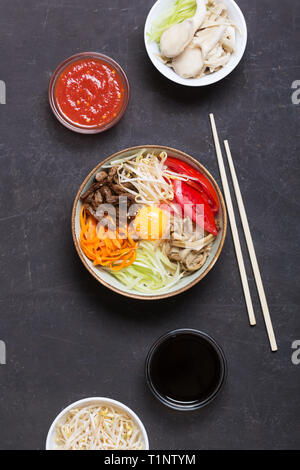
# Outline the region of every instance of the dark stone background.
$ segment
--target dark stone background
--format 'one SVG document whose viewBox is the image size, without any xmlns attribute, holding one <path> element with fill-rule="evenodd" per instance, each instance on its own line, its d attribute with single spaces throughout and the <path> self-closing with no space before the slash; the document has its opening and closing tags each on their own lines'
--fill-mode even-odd
<svg viewBox="0 0 300 470">
<path fill-rule="evenodd" d="M 291 342 L 300 338 L 299 254 L 299 189 L 300 166 L 297 151 L 300 106 L 291 103 L 292 82 L 300 78 L 299 50 L 300 30 L 300 13 L 298 0 L 238 0 L 248 24 L 249 42 L 243 61 L 229 77 L 218 84 L 200 89 L 185 88 L 167 81 L 153 67 L 146 55 L 143 40 L 144 21 L 153 1 L 97 0 L 1 0 L 0 78 L 7 84 L 7 104 L 0 106 L 0 170 L 1 174 L 0 255 L 0 337 L 7 345 L 7 364 L 0 367 L 0 448 L 5 449 L 44 449 L 47 431 L 56 413 L 74 400 L 93 395 L 108 396 L 122 401 L 134 409 L 142 419 L 148 431 L 152 449 L 257 449 L 300 448 L 300 367 L 291 363 Z M 81 264 L 73 246 L 70 227 L 71 206 L 77 189 L 85 176 L 101 160 L 119 149 L 140 144 L 164 144 L 183 150 L 198 158 L 220 182 L 208 116 L 213 111 L 221 138 L 229 138 L 251 227 L 279 347 L 277 354 L 270 351 L 250 266 L 247 259 L 247 267 L 258 323 L 254 329 L 249 327 L 230 230 L 220 259 L 206 279 L 189 291 L 171 300 L 144 303 L 121 297 L 98 284 Z M 144 359 L 151 344 L 162 333 L 177 327 L 194 327 L 212 334 L 223 346 L 230 365 L 227 386 L 218 399 L 204 410 L 187 414 L 166 409 L 152 397 L 145 384 Z M 88 50 L 100 51 L 112 56 L 125 69 L 131 84 L 131 101 L 126 115 L 116 127 L 102 135 L 82 136 L 67 130 L 53 117 L 48 104 L 47 87 L 52 72 L 60 61 L 74 53 Z"/>
</svg>

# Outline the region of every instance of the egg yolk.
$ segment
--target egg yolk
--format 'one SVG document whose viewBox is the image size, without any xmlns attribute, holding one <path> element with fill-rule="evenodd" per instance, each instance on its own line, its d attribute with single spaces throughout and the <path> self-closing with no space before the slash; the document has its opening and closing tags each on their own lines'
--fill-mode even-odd
<svg viewBox="0 0 300 470">
<path fill-rule="evenodd" d="M 148 240 L 155 240 L 160 239 L 163 235 L 166 229 L 167 223 L 167 215 L 164 211 L 157 207 L 153 206 L 146 206 L 141 208 L 138 213 L 134 220 L 134 227 L 136 232 L 141 239 Z"/>
</svg>

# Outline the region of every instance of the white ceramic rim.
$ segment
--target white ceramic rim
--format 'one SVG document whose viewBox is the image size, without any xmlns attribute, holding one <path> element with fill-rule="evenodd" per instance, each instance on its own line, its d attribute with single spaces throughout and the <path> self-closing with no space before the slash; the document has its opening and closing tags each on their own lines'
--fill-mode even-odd
<svg viewBox="0 0 300 470">
<path fill-rule="evenodd" d="M 186 79 L 178 75 L 169 67 L 164 64 L 156 57 L 151 49 L 151 43 L 148 42 L 147 34 L 150 30 L 151 24 L 153 20 L 153 14 L 161 2 L 165 2 L 168 0 L 157 0 L 150 10 L 147 16 L 144 29 L 144 40 L 147 53 L 152 63 L 158 71 L 168 79 L 179 84 L 192 87 L 197 87 L 206 86 L 218 82 L 227 76 L 237 67 L 243 56 L 246 48 L 247 40 L 247 25 L 243 14 L 240 8 L 234 0 L 220 0 L 226 5 L 230 5 L 234 9 L 239 21 L 238 26 L 240 30 L 240 36 L 241 44 L 236 53 L 223 68 L 218 71 L 200 78 L 192 79 L 194 78 Z"/>
<path fill-rule="evenodd" d="M 110 398 L 104 397 L 92 397 L 88 398 L 81 399 L 69 405 L 60 412 L 56 417 L 52 423 L 48 432 L 46 440 L 46 450 L 55 450 L 53 447 L 53 440 L 55 433 L 55 428 L 58 421 L 67 413 L 72 409 L 79 406 L 82 407 L 85 405 L 94 403 L 106 405 L 112 405 L 123 410 L 134 420 L 141 430 L 144 441 L 145 446 L 145 450 L 149 450 L 149 441 L 147 433 L 145 428 L 142 422 L 139 418 L 134 411 L 124 404 L 116 400 Z"/>
</svg>

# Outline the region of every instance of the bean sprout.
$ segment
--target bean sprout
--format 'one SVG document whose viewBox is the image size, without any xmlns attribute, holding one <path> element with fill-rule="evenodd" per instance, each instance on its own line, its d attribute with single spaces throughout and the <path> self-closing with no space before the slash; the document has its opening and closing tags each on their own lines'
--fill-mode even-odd
<svg viewBox="0 0 300 470">
<path fill-rule="evenodd" d="M 90 405 L 85 407 L 70 410 L 64 420 L 57 424 L 55 440 L 56 444 L 56 450 L 140 450 L 144 449 L 144 441 L 140 430 L 132 418 L 123 411 L 114 407 L 110 407 Z"/>
</svg>

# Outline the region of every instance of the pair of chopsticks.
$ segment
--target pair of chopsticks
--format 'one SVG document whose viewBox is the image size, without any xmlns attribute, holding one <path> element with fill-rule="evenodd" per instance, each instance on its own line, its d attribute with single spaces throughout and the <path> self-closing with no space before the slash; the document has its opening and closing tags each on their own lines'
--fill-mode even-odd
<svg viewBox="0 0 300 470">
<path fill-rule="evenodd" d="M 270 345 L 272 352 L 278 349 L 266 298 L 259 268 L 248 221 L 240 189 L 236 174 L 228 141 L 225 139 L 224 144 L 233 184 L 243 228 L 248 250 L 257 288 Z M 256 321 L 250 292 L 239 238 L 233 206 L 223 159 L 223 157 L 213 114 L 209 114 L 215 146 L 222 183 L 230 222 L 234 245 L 242 284 L 249 318 L 250 325 L 255 325 Z"/>
</svg>

